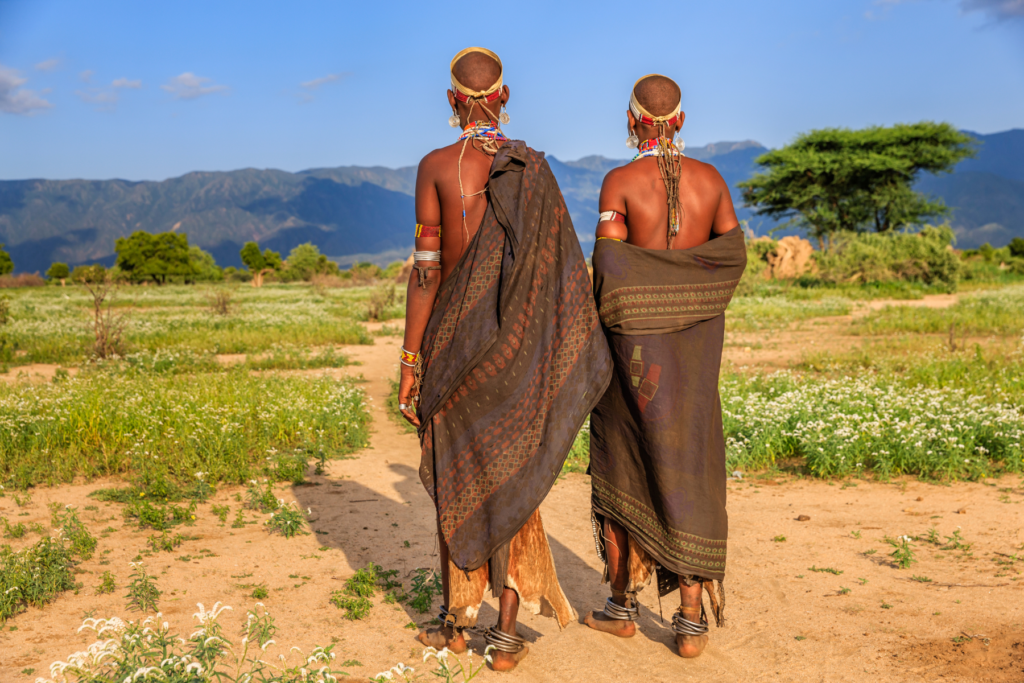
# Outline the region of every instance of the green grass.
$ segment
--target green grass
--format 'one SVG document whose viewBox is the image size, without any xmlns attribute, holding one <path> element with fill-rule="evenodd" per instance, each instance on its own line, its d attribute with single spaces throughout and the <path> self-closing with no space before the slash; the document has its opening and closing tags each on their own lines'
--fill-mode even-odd
<svg viewBox="0 0 1024 683">
<path fill-rule="evenodd" d="M 126 345 L 128 353 L 167 351 L 212 354 L 260 353 L 287 348 L 298 350 L 344 344 L 371 344 L 374 337 L 355 321 L 367 319 L 367 305 L 376 287 L 357 287 L 326 291 L 321 295 L 307 285 L 269 285 L 259 289 L 246 286 L 221 285 L 122 287 L 113 298 L 113 310 L 124 316 Z M 47 287 L 11 291 L 9 322 L 0 329 L 0 363 L 11 365 L 38 363 L 79 364 L 89 359 L 92 340 L 90 299 L 81 287 Z M 233 301 L 229 315 L 218 315 L 211 310 L 208 297 L 214 289 L 229 290 Z M 404 293 L 399 292 L 394 304 L 384 309 L 383 320 L 404 315 Z"/>
<path fill-rule="evenodd" d="M 590 419 L 588 417 L 583 426 L 577 435 L 563 464 L 561 472 L 563 474 L 571 472 L 584 473 L 588 470 L 590 460 L 589 456 L 590 452 Z"/>
<path fill-rule="evenodd" d="M 791 323 L 818 317 L 848 315 L 852 308 L 851 300 L 835 296 L 830 296 L 814 299 L 797 299 L 786 296 L 745 296 L 734 298 L 729 305 L 725 318 L 727 332 L 768 330 L 786 327 Z"/>
<path fill-rule="evenodd" d="M 908 333 L 948 334 L 952 325 L 957 335 L 1019 335 L 1024 333 L 1024 285 L 1017 284 L 997 290 L 961 295 L 957 303 L 947 308 L 938 308 L 891 306 L 870 313 L 851 327 L 852 334 L 877 335 Z"/>
<path fill-rule="evenodd" d="M 349 381 L 258 375 L 240 369 L 222 373 L 162 375 L 130 375 L 98 371 L 49 385 L 0 384 L 0 480 L 19 488 L 43 482 L 54 483 L 71 481 L 75 476 L 93 477 L 122 474 L 151 478 L 162 474 L 172 479 L 193 482 L 198 471 L 209 481 L 243 482 L 258 475 L 279 473 L 293 479 L 286 470 L 295 468 L 315 449 L 338 455 L 367 444 L 369 415 L 364 404 L 364 394 Z"/>
</svg>

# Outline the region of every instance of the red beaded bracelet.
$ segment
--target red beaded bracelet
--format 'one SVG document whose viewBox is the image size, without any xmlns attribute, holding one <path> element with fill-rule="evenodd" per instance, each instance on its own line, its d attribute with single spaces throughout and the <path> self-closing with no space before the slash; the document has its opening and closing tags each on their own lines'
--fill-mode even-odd
<svg viewBox="0 0 1024 683">
<path fill-rule="evenodd" d="M 401 347 L 401 355 L 400 360 L 402 364 L 411 367 L 415 367 L 419 358 L 419 352 L 413 353 L 408 351 L 403 347 Z"/>
</svg>

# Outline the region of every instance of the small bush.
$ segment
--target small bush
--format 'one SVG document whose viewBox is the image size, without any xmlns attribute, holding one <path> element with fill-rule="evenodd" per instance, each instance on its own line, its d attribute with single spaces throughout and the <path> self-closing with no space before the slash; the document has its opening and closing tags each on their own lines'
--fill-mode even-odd
<svg viewBox="0 0 1024 683">
<path fill-rule="evenodd" d="M 127 596 L 128 600 L 127 609 L 145 612 L 150 611 L 156 612 L 161 592 L 157 587 L 153 578 L 147 573 L 143 562 L 131 563 L 133 570 L 130 576 L 130 581 Z"/>
<path fill-rule="evenodd" d="M 279 505 L 275 511 L 271 513 L 270 518 L 264 523 L 270 533 L 279 533 L 287 538 L 293 537 L 300 534 L 308 536 L 308 532 L 304 530 L 306 523 L 305 518 L 295 503 L 286 504 L 282 501 L 278 501 Z"/>
<path fill-rule="evenodd" d="M 829 252 L 815 254 L 820 279 L 832 282 L 861 283 L 908 281 L 936 285 L 951 291 L 956 289 L 961 273 L 961 263 L 951 248 L 955 234 L 948 225 L 924 227 L 919 233 L 869 233 L 837 236 Z"/>
<path fill-rule="evenodd" d="M 6 275 L 0 275 L 0 289 L 10 288 L 42 287 L 46 285 L 46 280 L 37 273 L 29 274 L 22 273 L 17 275 L 8 274 Z"/>
<path fill-rule="evenodd" d="M 108 570 L 103 573 L 100 584 L 96 590 L 96 594 L 108 594 L 113 593 L 116 588 L 115 578 L 112 572 Z"/>
<path fill-rule="evenodd" d="M 65 540 L 45 536 L 32 546 L 16 552 L 8 546 L 0 547 L 0 624 L 30 606 L 41 606 L 54 600 L 61 593 L 76 588 L 73 572 L 75 560 Z"/>
</svg>

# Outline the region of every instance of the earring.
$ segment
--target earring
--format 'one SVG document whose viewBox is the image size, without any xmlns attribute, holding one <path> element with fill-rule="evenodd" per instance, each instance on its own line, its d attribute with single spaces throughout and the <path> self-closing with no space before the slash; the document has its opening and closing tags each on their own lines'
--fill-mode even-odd
<svg viewBox="0 0 1024 683">
<path fill-rule="evenodd" d="M 677 138 L 675 145 L 679 152 L 682 153 L 685 149 L 685 141 L 681 138 Z"/>
<path fill-rule="evenodd" d="M 505 105 L 502 105 L 502 110 L 499 116 L 499 122 L 503 125 L 507 125 L 510 121 L 510 117 L 506 110 Z"/>
<path fill-rule="evenodd" d="M 449 117 L 448 122 L 449 126 L 455 128 L 459 127 L 461 123 L 460 117 L 456 111 L 452 116 Z"/>
<path fill-rule="evenodd" d="M 626 141 L 626 146 L 631 149 L 636 149 L 639 145 L 639 139 L 634 130 L 630 130 L 630 135 Z"/>
</svg>

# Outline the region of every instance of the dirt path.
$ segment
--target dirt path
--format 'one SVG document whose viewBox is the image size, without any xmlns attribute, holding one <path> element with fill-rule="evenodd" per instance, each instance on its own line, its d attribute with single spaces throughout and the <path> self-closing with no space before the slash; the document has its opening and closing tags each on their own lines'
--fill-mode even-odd
<svg viewBox="0 0 1024 683">
<path fill-rule="evenodd" d="M 657 597 L 645 591 L 639 635 L 620 641 L 573 623 L 562 633 L 554 620 L 525 614 L 520 630 L 531 642 L 531 654 L 513 675 L 482 674 L 482 680 L 535 681 L 1021 681 L 1024 676 L 1024 487 L 1018 477 L 987 484 L 930 485 L 917 482 L 836 484 L 814 481 L 729 481 L 730 536 L 726 628 L 711 630 L 711 644 L 700 660 L 682 661 L 671 651 L 672 633 L 659 621 Z M 233 530 L 237 488 L 223 488 L 213 502 L 232 506 L 224 526 L 202 505 L 196 526 L 181 531 L 200 537 L 146 560 L 161 587 L 163 616 L 179 633 L 190 634 L 196 602 L 231 604 L 224 621 L 232 635 L 256 601 L 251 584 L 265 584 L 270 595 L 262 600 L 278 620 L 277 647 L 267 652 L 272 659 L 292 646 L 335 643 L 339 661 L 358 660 L 345 669 L 356 676 L 371 676 L 401 661 L 423 670 L 411 623 L 422 625 L 434 615 L 377 601 L 365 621 L 346 621 L 327 599 L 355 569 L 371 561 L 398 571 L 405 582 L 413 569 L 434 565 L 433 507 L 418 480 L 419 447 L 415 435 L 402 432 L 383 412 L 391 378 L 396 374 L 399 339 L 385 336 L 372 345 L 344 349 L 362 364 L 343 371 L 364 377 L 374 419 L 372 446 L 351 459 L 333 461 L 324 476 L 312 476 L 310 486 L 280 487 L 280 495 L 310 509 L 314 534 L 290 539 L 267 535 L 259 526 L 266 515 L 246 515 L 255 523 Z M 145 547 L 148 533 L 122 528 L 118 505 L 97 504 L 85 494 L 112 482 L 34 490 L 32 503 L 19 509 L 10 496 L 0 499 L 0 513 L 12 521 L 48 523 L 47 502 L 77 505 L 95 533 L 110 526 L 93 559 L 83 564 L 82 591 L 14 618 L 0 632 L 0 680 L 31 680 L 46 673 L 47 666 L 93 641 L 76 630 L 85 615 L 136 618 L 123 607 L 130 560 Z M 606 596 L 589 526 L 589 478 L 570 474 L 558 481 L 541 507 L 562 585 L 580 615 L 601 605 Z M 913 543 L 916 563 L 904 570 L 893 568 L 884 536 L 925 535 L 933 526 L 942 538 L 957 532 L 972 545 L 969 551 L 945 550 L 922 541 Z M 103 570 L 114 572 L 119 589 L 112 595 L 94 595 Z M 497 616 L 493 599 L 482 610 L 481 625 L 490 625 Z M 662 610 L 670 616 L 675 602 L 665 597 Z"/>
</svg>

